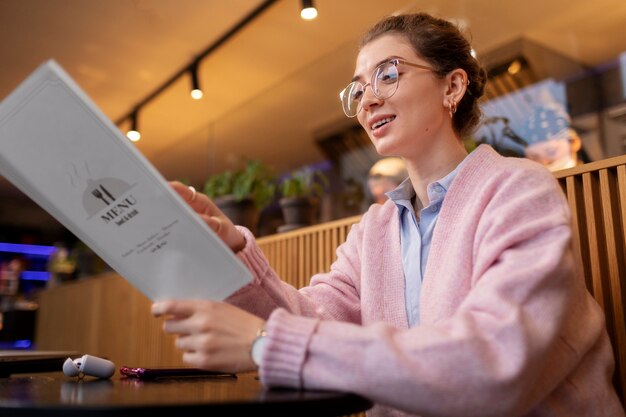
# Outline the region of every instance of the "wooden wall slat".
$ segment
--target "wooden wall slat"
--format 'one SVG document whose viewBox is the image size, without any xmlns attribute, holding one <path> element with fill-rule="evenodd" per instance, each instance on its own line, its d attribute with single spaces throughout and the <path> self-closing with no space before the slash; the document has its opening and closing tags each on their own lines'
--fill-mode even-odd
<svg viewBox="0 0 626 417">
<path fill-rule="evenodd" d="M 308 261 L 308 266 L 309 278 L 315 274 L 317 270 L 317 264 L 319 256 L 318 251 L 318 236 L 317 232 L 316 232 L 309 235 L 309 247 L 310 255 Z M 308 279 L 304 281 L 308 283 Z"/>
<path fill-rule="evenodd" d="M 621 366 L 617 370 L 621 376 L 616 386 L 621 385 L 622 402 L 626 404 L 626 310 L 626 212 L 626 164 L 617 167 L 616 171 L 617 173 L 618 207 L 617 211 L 619 215 L 619 226 L 616 232 L 619 236 L 621 241 L 621 260 L 620 264 L 621 268 L 617 282 L 620 286 L 619 290 L 615 287 L 614 294 L 619 301 L 621 309 L 616 309 L 617 321 L 621 323 L 621 328 L 618 327 L 619 333 L 616 338 L 617 342 L 614 346 L 616 357 L 620 358 L 621 362 Z"/>
<path fill-rule="evenodd" d="M 277 243 L 279 248 L 278 251 L 278 256 L 279 256 L 277 264 L 277 272 L 279 276 L 283 276 L 287 279 L 289 279 L 290 278 L 286 276 L 285 272 L 284 263 L 287 255 L 285 251 L 284 241 L 281 241 Z"/>
<path fill-rule="evenodd" d="M 325 264 L 324 236 L 323 229 L 319 229 L 316 234 L 317 250 L 317 264 L 315 267 L 314 274 L 324 270 Z"/>
<path fill-rule="evenodd" d="M 309 277 L 312 275 L 311 266 L 310 266 L 312 254 L 311 251 L 311 235 L 304 235 L 304 252 L 305 250 L 304 262 L 305 262 L 303 270 L 304 277 Z M 306 282 L 308 278 L 306 278 L 301 282 Z"/>
<path fill-rule="evenodd" d="M 304 282 L 302 280 L 303 275 L 304 277 L 305 267 L 304 260 L 306 251 L 305 246 L 305 236 L 300 234 L 297 238 L 297 250 L 298 262 L 297 269 L 298 267 L 297 274 L 298 283 L 297 287 L 300 288 L 303 286 Z"/>
<path fill-rule="evenodd" d="M 283 246 L 285 257 L 285 276 L 289 277 L 293 281 L 294 275 L 292 272 L 292 265 L 294 264 L 294 260 L 292 259 L 296 254 L 288 250 L 291 245 L 294 238 L 289 238 L 283 242 Z"/>
<path fill-rule="evenodd" d="M 620 224 L 619 205 L 617 198 L 619 194 L 616 189 L 616 170 L 610 169 L 603 169 L 599 171 L 600 181 L 600 198 L 602 209 L 607 257 L 606 261 L 607 265 L 606 274 L 604 280 L 605 285 L 603 289 L 606 296 L 606 309 L 611 313 L 606 315 L 607 327 L 610 327 L 609 331 L 618 345 L 626 346 L 626 325 L 624 315 L 624 303 L 621 297 L 623 284 L 620 277 L 625 276 L 623 250 L 624 252 L 624 244 L 619 235 Z M 626 351 L 616 351 L 615 355 L 616 363 L 616 371 L 626 376 Z M 621 382 L 618 378 L 616 385 L 622 390 Z"/>
<path fill-rule="evenodd" d="M 578 220 L 580 216 L 579 213 L 579 204 L 577 196 L 578 196 L 575 177 L 569 177 L 564 180 L 565 186 L 563 187 L 566 195 L 572 218 L 572 229 L 574 248 L 580 256 L 581 251 L 580 232 L 581 227 Z"/>
<path fill-rule="evenodd" d="M 621 166 L 617 167 L 616 171 L 617 173 L 617 184 L 619 208 L 619 212 L 621 228 L 619 232 L 621 236 L 622 242 L 626 242 L 626 164 Z M 626 260 L 626 248 L 624 248 L 623 256 Z"/>
<path fill-rule="evenodd" d="M 591 270 L 591 266 L 589 260 L 589 247 L 587 233 L 587 229 L 585 221 L 584 201 L 582 187 L 582 179 L 578 176 L 572 176 L 561 179 L 561 184 L 566 194 L 567 200 L 571 211 L 572 221 L 572 242 L 574 249 L 582 261 L 586 286 L 592 289 Z"/>
<path fill-rule="evenodd" d="M 584 203 L 588 238 L 589 259 L 591 280 L 592 285 L 591 289 L 594 296 L 603 308 L 605 305 L 605 300 L 602 283 L 603 273 L 602 261 L 605 257 L 598 244 L 600 242 L 602 230 L 598 228 L 597 187 L 597 179 L 593 173 L 586 173 L 582 174 L 583 184 Z"/>
<path fill-rule="evenodd" d="M 616 189 L 616 172 L 605 169 L 600 171 L 600 189 L 604 230 L 604 235 L 606 244 L 607 256 L 608 275 L 611 281 L 619 281 L 621 265 L 623 265 L 623 242 L 619 236 L 620 222 L 619 204 L 617 199 L 618 193 Z"/>
</svg>

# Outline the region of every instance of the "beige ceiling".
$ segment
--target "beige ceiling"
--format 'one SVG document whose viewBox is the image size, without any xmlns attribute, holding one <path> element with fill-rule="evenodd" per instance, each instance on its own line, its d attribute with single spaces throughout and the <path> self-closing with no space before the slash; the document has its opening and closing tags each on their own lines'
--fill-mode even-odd
<svg viewBox="0 0 626 417">
<path fill-rule="evenodd" d="M 455 20 L 466 29 L 479 55 L 523 36 L 592 67 L 614 59 L 625 49 L 626 2 L 622 0 L 502 0 L 409 1 L 405 0 L 315 0 L 320 16 L 309 23 L 299 18 L 299 0 L 278 0 L 252 22 L 201 62 L 200 77 L 205 96 L 200 102 L 189 98 L 189 77 L 182 77 L 141 109 L 139 123 L 143 136 L 136 146 L 167 179 L 187 179 L 200 186 L 209 174 L 237 165 L 247 158 L 259 158 L 280 173 L 325 159 L 316 145 L 316 139 L 346 124 L 336 95 L 352 74 L 356 42 L 360 34 L 380 17 L 398 11 L 426 11 Z M 0 99 L 4 97 L 39 64 L 50 58 L 57 60 L 113 122 L 122 119 L 140 102 L 244 17 L 263 2 L 253 0 L 0 0 Z M 20 195 L 1 180 L 0 198 L 16 198 Z"/>
</svg>

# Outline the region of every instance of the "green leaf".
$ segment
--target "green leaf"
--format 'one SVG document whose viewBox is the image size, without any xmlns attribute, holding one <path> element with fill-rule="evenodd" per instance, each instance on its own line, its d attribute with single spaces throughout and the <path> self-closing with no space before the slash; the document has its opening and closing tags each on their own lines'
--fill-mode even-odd
<svg viewBox="0 0 626 417">
<path fill-rule="evenodd" d="M 240 201 L 247 198 L 251 198 L 259 210 L 261 210 L 270 204 L 274 198 L 276 192 L 275 177 L 270 169 L 257 160 L 252 160 L 247 162 L 246 166 L 241 170 L 235 172 L 231 171 L 226 171 L 222 173 L 213 175 L 207 179 L 204 189 L 205 194 L 212 198 L 228 195 L 233 195 L 236 200 Z"/>
</svg>

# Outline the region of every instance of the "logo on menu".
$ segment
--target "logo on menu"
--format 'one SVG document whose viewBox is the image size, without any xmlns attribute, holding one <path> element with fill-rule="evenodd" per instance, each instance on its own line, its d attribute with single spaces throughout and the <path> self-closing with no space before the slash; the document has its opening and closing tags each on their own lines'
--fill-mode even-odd
<svg viewBox="0 0 626 417">
<path fill-rule="evenodd" d="M 90 217 L 97 216 L 106 224 L 114 224 L 121 226 L 139 214 L 136 197 L 130 192 L 132 188 L 129 184 L 122 180 L 115 178 L 102 178 L 97 180 L 87 180 L 87 185 L 83 197 L 83 206 Z"/>
<path fill-rule="evenodd" d="M 131 193 L 118 201 L 112 195 L 105 191 L 107 189 L 100 184 L 99 187 L 106 193 L 106 198 L 102 195 L 101 190 L 96 188 L 91 190 L 94 197 L 103 200 L 108 207 L 106 212 L 99 217 L 106 223 L 113 222 L 119 226 L 120 226 L 138 214 L 138 210 L 134 207 L 138 201 L 136 199 Z"/>
<path fill-rule="evenodd" d="M 103 177 L 95 179 L 91 172 L 87 163 L 83 160 L 82 164 L 71 164 L 71 169 L 67 173 L 71 185 L 76 188 L 82 189 L 82 205 L 89 218 L 97 217 L 106 224 L 114 224 L 120 227 L 139 214 L 137 206 L 137 198 L 131 193 L 133 186 L 122 179 L 109 177 Z"/>
</svg>

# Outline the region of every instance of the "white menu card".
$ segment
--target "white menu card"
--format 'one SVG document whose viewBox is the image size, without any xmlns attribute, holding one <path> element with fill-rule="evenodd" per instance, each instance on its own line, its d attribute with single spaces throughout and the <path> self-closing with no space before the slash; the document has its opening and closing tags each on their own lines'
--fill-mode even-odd
<svg viewBox="0 0 626 417">
<path fill-rule="evenodd" d="M 252 280 L 252 276 L 246 267 L 182 199 L 159 173 L 53 59 L 41 65 L 6 98 L 0 104 L 0 173 L 49 213 L 81 240 L 117 272 L 152 300 L 165 299 L 203 299 L 222 300 Z"/>
</svg>

